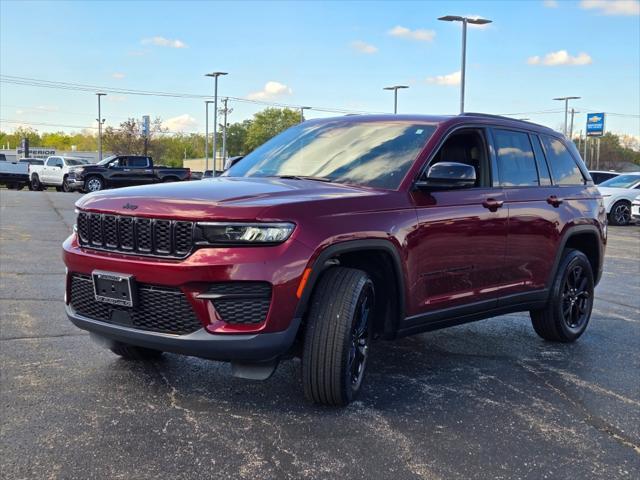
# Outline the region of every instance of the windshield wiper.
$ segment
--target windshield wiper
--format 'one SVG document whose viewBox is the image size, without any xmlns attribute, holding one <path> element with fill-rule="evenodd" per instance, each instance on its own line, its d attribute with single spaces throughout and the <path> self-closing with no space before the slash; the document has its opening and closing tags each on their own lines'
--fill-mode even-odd
<svg viewBox="0 0 640 480">
<path fill-rule="evenodd" d="M 332 180 L 328 178 L 324 177 L 306 176 L 298 175 L 279 175 L 281 176 L 277 176 L 277 178 L 285 179 L 302 180 L 311 180 L 315 181 L 328 182 L 328 183 L 332 182 Z"/>
</svg>

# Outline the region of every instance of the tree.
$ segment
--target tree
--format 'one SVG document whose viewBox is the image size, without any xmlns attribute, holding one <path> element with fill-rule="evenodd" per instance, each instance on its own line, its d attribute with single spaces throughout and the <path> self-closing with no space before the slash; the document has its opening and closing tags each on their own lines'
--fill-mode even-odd
<svg viewBox="0 0 640 480">
<path fill-rule="evenodd" d="M 247 131 L 247 135 L 245 143 L 245 147 L 247 151 L 253 150 L 267 141 L 279 133 L 296 124 L 300 123 L 300 113 L 296 111 L 286 108 L 282 109 L 274 108 L 268 108 L 255 114 Z"/>
<path fill-rule="evenodd" d="M 252 123 L 252 120 L 243 120 L 245 121 L 230 124 L 227 129 L 227 143 L 226 143 L 228 155 L 230 157 L 248 154 L 246 144 L 248 131 Z"/>
<path fill-rule="evenodd" d="M 593 138 L 589 139 L 585 161 L 589 168 L 593 169 L 597 168 L 605 170 L 616 170 L 620 171 L 636 169 L 633 164 L 640 165 L 640 152 L 635 149 L 637 143 L 633 137 L 625 136 L 619 136 L 608 131 L 606 134 L 599 138 L 600 146 L 600 159 L 598 164 L 596 159 L 597 155 L 597 140 Z M 580 153 L 583 154 L 583 148 Z"/>
<path fill-rule="evenodd" d="M 139 155 L 144 154 L 145 139 L 142 133 L 142 122 L 132 118 L 130 118 L 120 124 L 119 128 L 107 127 L 104 132 L 103 137 L 103 141 L 104 149 L 111 151 L 116 154 L 130 154 Z M 160 161 L 167 145 L 160 141 L 157 141 L 157 137 L 161 134 L 166 133 L 166 129 L 162 128 L 162 122 L 160 118 L 155 118 L 151 123 L 148 138 L 148 154 Z"/>
</svg>

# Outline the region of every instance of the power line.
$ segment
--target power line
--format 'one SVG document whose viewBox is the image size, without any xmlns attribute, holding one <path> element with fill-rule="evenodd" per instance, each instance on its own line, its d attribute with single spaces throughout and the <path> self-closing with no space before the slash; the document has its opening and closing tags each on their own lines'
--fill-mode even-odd
<svg viewBox="0 0 640 480">
<path fill-rule="evenodd" d="M 156 91 L 130 89 L 66 82 L 54 81 L 8 75 L 0 75 L 0 83 L 65 90 L 93 92 L 98 91 L 103 91 L 116 94 L 128 95 L 151 96 L 190 99 L 211 99 L 211 95 L 187 93 Z M 298 110 L 304 105 L 300 105 L 244 98 L 240 97 L 226 96 L 230 100 L 243 103 L 265 105 L 275 107 L 296 109 Z M 380 114 L 386 112 L 377 112 L 353 110 L 330 107 L 312 106 L 313 110 L 323 112 L 349 114 L 347 113 L 366 114 L 376 113 Z"/>
<path fill-rule="evenodd" d="M 98 127 L 90 126 L 75 125 L 63 124 L 44 122 L 34 122 L 19 120 L 10 119 L 6 119 L 0 118 L 0 124 L 4 123 L 21 125 L 38 126 L 45 126 L 65 128 L 74 128 L 86 130 L 98 130 Z M 197 131 L 191 131 L 187 132 L 183 131 L 176 131 L 162 130 L 164 131 L 154 132 L 157 134 L 170 134 L 174 135 L 187 134 L 197 134 Z M 121 128 L 111 127 L 106 128 L 116 131 L 125 131 Z"/>
</svg>

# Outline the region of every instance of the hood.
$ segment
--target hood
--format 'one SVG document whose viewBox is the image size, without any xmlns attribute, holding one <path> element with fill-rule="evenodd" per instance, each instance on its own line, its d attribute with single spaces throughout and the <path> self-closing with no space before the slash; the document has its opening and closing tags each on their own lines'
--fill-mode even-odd
<svg viewBox="0 0 640 480">
<path fill-rule="evenodd" d="M 328 183 L 310 180 L 279 179 L 275 178 L 218 177 L 210 179 L 114 189 L 85 195 L 75 204 L 79 209 L 126 215 L 134 215 L 164 218 L 198 220 L 224 219 L 229 220 L 257 219 L 261 213 L 272 207 L 295 204 L 307 204 L 330 200 L 344 200 L 350 198 L 364 198 L 382 195 L 386 192 L 367 188 Z"/>
<path fill-rule="evenodd" d="M 598 189 L 603 196 L 625 195 L 626 194 L 633 191 L 632 189 L 621 188 L 609 187 L 598 187 Z"/>
</svg>

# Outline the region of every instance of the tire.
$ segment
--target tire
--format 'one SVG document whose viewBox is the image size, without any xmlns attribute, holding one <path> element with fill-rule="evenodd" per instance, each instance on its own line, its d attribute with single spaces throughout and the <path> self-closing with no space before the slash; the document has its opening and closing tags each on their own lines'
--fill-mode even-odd
<svg viewBox="0 0 640 480">
<path fill-rule="evenodd" d="M 104 181 L 101 177 L 93 175 L 95 176 L 90 176 L 86 179 L 85 184 L 85 191 L 91 193 L 89 192 L 94 192 L 99 191 L 104 189 Z"/>
<path fill-rule="evenodd" d="M 63 187 L 61 186 L 56 186 L 55 188 L 57 192 L 63 192 Z"/>
<path fill-rule="evenodd" d="M 302 363 L 302 378 L 305 397 L 312 402 L 334 406 L 343 406 L 348 404 L 356 397 L 362 386 L 372 335 L 373 315 L 375 311 L 375 295 L 373 282 L 364 271 L 341 267 L 333 267 L 323 275 L 315 289 L 311 301 L 311 307 L 307 318 Z"/>
<path fill-rule="evenodd" d="M 163 183 L 170 183 L 179 181 L 179 179 L 175 177 L 168 177 L 164 179 L 163 178 Z"/>
<path fill-rule="evenodd" d="M 117 342 L 110 347 L 110 349 L 113 353 L 120 356 L 125 359 L 138 361 L 145 360 L 152 360 L 160 358 L 163 352 L 146 348 L 134 346 L 119 342 Z"/>
<path fill-rule="evenodd" d="M 573 342 L 579 338 L 585 331 L 589 322 L 592 310 L 594 297 L 594 280 L 591 265 L 585 254 L 577 250 L 565 250 L 553 282 L 548 303 L 544 308 L 530 312 L 533 327 L 537 334 L 545 340 L 568 343 Z"/>
<path fill-rule="evenodd" d="M 31 179 L 31 186 L 33 191 L 40 191 L 44 190 L 44 186 L 42 184 L 39 179 L 39 176 L 36 174 L 34 174 Z"/>
<path fill-rule="evenodd" d="M 26 184 L 21 183 L 16 185 L 16 190 L 18 190 L 19 191 L 24 189 L 25 185 Z"/>
<path fill-rule="evenodd" d="M 67 193 L 71 191 L 68 183 L 68 179 L 66 175 L 63 179 L 63 181 L 61 189 L 63 192 L 67 192 Z"/>
<path fill-rule="evenodd" d="M 613 205 L 608 216 L 609 224 L 617 226 L 624 226 L 629 224 L 631 219 L 631 203 L 625 200 L 620 200 Z"/>
</svg>

